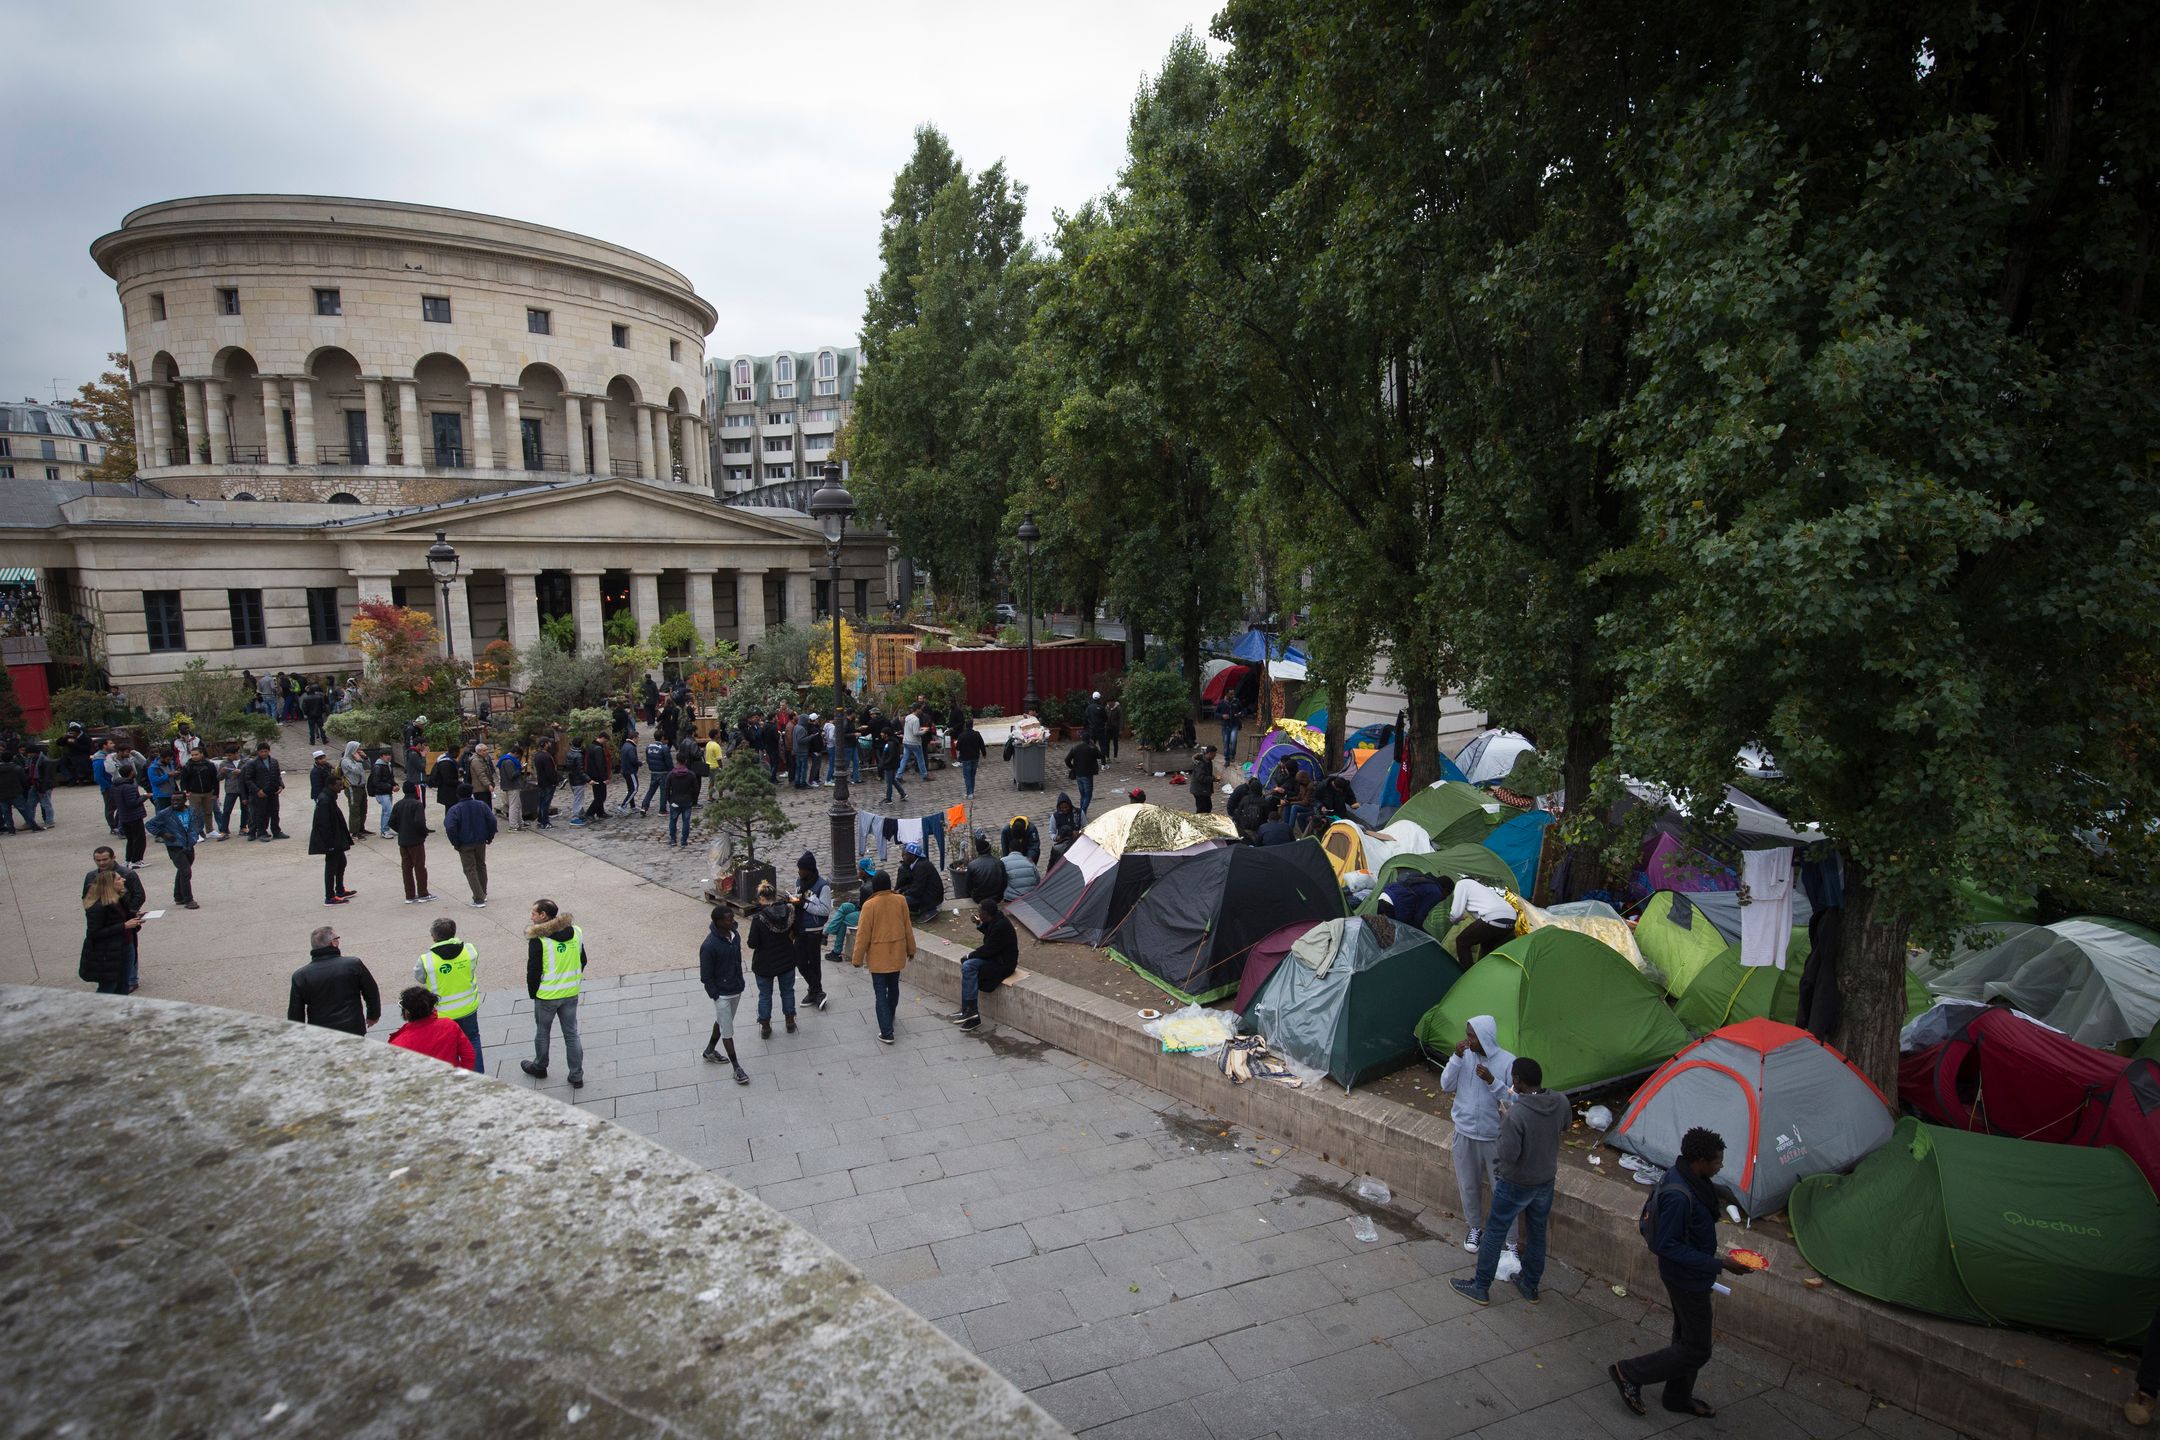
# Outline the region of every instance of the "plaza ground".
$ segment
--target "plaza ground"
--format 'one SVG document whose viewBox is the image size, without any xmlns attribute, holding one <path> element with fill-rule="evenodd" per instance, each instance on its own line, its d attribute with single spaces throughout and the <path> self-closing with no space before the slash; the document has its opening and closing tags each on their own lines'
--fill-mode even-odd
<svg viewBox="0 0 2160 1440">
<path fill-rule="evenodd" d="M 1627 1415 L 1603 1378 L 1607 1360 L 1662 1345 L 1670 1319 L 1661 1308 L 1556 1261 L 1536 1308 L 1500 1286 L 1490 1310 L 1474 1309 L 1445 1283 L 1470 1263 L 1453 1216 L 1358 1201 L 1350 1176 L 1318 1157 L 1207 1118 L 1157 1091 L 1009 1029 L 962 1035 L 936 1016 L 945 1005 L 905 982 L 896 1047 L 876 1044 L 865 977 L 845 968 L 832 978 L 833 1006 L 762 1042 L 746 1010 L 736 1032 L 751 1086 L 698 1059 L 711 1018 L 692 966 L 707 907 L 676 887 L 570 845 L 530 831 L 502 836 L 491 858 L 495 903 L 472 910 L 446 846 L 433 857 L 440 906 L 403 905 L 392 844 L 370 839 L 354 852 L 350 880 L 361 898 L 334 910 L 320 904 L 320 865 L 299 837 L 280 844 L 206 843 L 195 873 L 201 911 L 171 910 L 143 931 L 143 993 L 279 1015 L 310 929 L 328 920 L 394 995 L 438 912 L 453 915 L 482 952 L 483 1030 L 491 1073 L 614 1121 L 710 1168 L 789 1215 L 1017 1383 L 1079 1434 L 1249 1440 L 1266 1436 L 1623 1438 L 1666 1430 L 1680 1417 Z M 107 840 L 93 790 L 66 790 L 56 834 L 0 839 L 0 980 L 72 987 L 81 923 L 77 897 L 91 847 Z M 1757 1348 L 1723 1341 L 1699 1391 L 1724 1414 L 1690 1433 L 1783 1437 L 1869 1434 L 1943 1438 L 1951 1432 Z M 516 1071 L 532 1034 L 521 969 L 527 904 L 545 893 L 586 926 L 596 958 L 583 1007 L 587 1085 L 572 1097 L 558 1046 L 550 1080 L 535 1083 Z M 160 862 L 143 875 L 154 906 L 166 903 L 171 871 Z M 790 807 L 821 810 L 830 792 L 785 792 Z M 287 833 L 305 837 L 304 800 L 287 808 Z M 602 827 L 594 850 L 632 840 Z M 1375 1222 L 1372 1242 L 1352 1229 L 1360 1216 Z"/>
</svg>

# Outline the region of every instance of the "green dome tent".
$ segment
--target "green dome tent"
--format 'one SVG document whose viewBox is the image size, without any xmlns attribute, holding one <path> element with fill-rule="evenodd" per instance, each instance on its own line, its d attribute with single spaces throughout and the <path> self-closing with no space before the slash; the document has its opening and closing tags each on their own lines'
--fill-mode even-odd
<svg viewBox="0 0 2160 1440">
<path fill-rule="evenodd" d="M 1409 821 L 1430 835 L 1436 850 L 1458 842 L 1481 843 L 1495 827 L 1522 812 L 1495 801 L 1485 792 L 1459 781 L 1442 781 L 1412 794 L 1390 817 L 1390 826 Z"/>
<path fill-rule="evenodd" d="M 1300 1063 L 1326 1072 L 1347 1090 L 1362 1080 L 1375 1078 L 1417 1058 L 1415 1019 L 1443 999 L 1462 972 L 1434 938 L 1423 931 L 1381 919 L 1350 918 L 1326 921 L 1309 929 L 1291 948 L 1244 1012 L 1244 1028 L 1263 1035 L 1274 1049 Z"/>
<path fill-rule="evenodd" d="M 1417 1038 L 1430 1056 L 1450 1051 L 1473 1016 L 1492 1014 L 1502 1047 L 1540 1060 L 1548 1087 L 1565 1092 L 1656 1068 L 1689 1043 L 1689 1037 L 1655 985 L 1618 952 L 1587 935 L 1546 926 L 1506 943 L 1471 968 L 1418 1023 Z"/>
<path fill-rule="evenodd" d="M 1671 890 L 1659 890 L 1644 904 L 1635 928 L 1636 942 L 1643 956 L 1663 975 L 1668 995 L 1681 996 L 1699 973 L 1727 949 L 1728 938 L 1687 895 Z"/>
<path fill-rule="evenodd" d="M 2160 1207 L 2146 1178 L 2124 1152 L 2005 1138 L 1930 1126 L 1908 1116 L 1899 1122 L 1890 1140 L 1847 1175 L 1811 1175 L 1793 1191 L 1788 1205 L 1798 1247 L 1809 1264 L 1844 1287 L 1889 1303 L 1968 1322 L 2047 1329 L 2112 1343 L 2128 1343 L 2144 1335 L 2160 1300 Z"/>
<path fill-rule="evenodd" d="M 1362 915 L 1378 914 L 1379 897 L 1386 886 L 1405 873 L 1423 874 L 1452 880 L 1467 876 L 1504 890 L 1515 890 L 1516 879 L 1505 861 L 1481 844 L 1458 842 L 1425 854 L 1399 854 L 1385 861 L 1375 876 L 1374 888 L 1355 913 Z M 1431 916 L 1426 927 L 1440 937 L 1451 927 L 1444 906 Z"/>
</svg>

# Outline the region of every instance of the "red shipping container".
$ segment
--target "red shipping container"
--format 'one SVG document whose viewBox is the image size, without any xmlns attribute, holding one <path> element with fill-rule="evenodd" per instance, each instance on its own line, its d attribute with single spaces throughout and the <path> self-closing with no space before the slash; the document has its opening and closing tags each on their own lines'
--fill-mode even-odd
<svg viewBox="0 0 2160 1440">
<path fill-rule="evenodd" d="M 46 668 L 45 664 L 8 665 L 8 672 L 25 716 L 25 734 L 34 734 L 49 728 L 52 722 Z"/>
<path fill-rule="evenodd" d="M 993 649 L 916 652 L 917 669 L 933 666 L 958 670 L 966 678 L 966 702 L 975 712 L 990 704 L 999 707 L 1008 715 L 1020 714 L 1025 696 L 1027 653 L 1024 648 L 997 648 Z M 1087 691 L 1094 677 L 1108 671 L 1124 670 L 1124 647 L 1114 643 L 1051 647 L 1035 650 L 1035 679 L 1038 698 L 1066 695 L 1075 690 Z"/>
</svg>

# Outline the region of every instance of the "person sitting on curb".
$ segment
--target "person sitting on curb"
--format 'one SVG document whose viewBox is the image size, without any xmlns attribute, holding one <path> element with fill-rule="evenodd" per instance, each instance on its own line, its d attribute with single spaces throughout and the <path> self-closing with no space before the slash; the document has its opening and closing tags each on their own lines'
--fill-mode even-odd
<svg viewBox="0 0 2160 1440">
<path fill-rule="evenodd" d="M 974 855 L 963 874 L 969 898 L 979 903 L 1003 901 L 1007 892 L 1009 879 L 1006 867 L 992 852 L 991 839 L 987 832 L 977 831 L 974 837 Z"/>
<path fill-rule="evenodd" d="M 995 897 L 983 897 L 973 923 L 982 936 L 981 943 L 962 960 L 960 1009 L 946 1017 L 964 1031 L 974 1031 L 980 1027 L 978 996 L 980 991 L 994 990 L 1017 971 L 1018 948 L 1016 932 L 1010 918 L 1006 916 Z"/>
<path fill-rule="evenodd" d="M 478 1071 L 479 1065 L 474 1046 L 466 1031 L 453 1020 L 437 1015 L 437 998 L 430 989 L 416 985 L 401 991 L 400 1012 L 405 1023 L 390 1036 L 389 1044 L 438 1059 L 457 1068 Z"/>
</svg>

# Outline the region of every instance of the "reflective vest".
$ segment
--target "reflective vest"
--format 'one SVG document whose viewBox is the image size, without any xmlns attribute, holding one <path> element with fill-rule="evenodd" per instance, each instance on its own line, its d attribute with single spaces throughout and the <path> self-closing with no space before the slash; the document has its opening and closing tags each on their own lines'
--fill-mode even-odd
<svg viewBox="0 0 2160 1440">
<path fill-rule="evenodd" d="M 437 1014 L 440 1018 L 456 1020 L 475 1012 L 480 1001 L 475 978 L 477 954 L 469 942 L 462 942 L 458 953 L 446 958 L 432 948 L 420 958 L 427 971 L 427 985 L 438 997 Z"/>
<path fill-rule="evenodd" d="M 552 935 L 540 937 L 542 965 L 542 973 L 537 993 L 538 999 L 557 1000 L 575 997 L 580 992 L 583 964 L 581 927 L 572 926 L 567 941 Z"/>
</svg>

